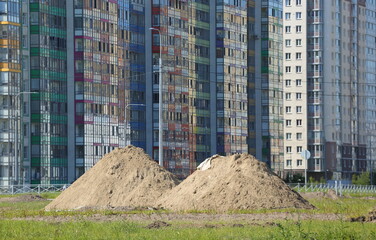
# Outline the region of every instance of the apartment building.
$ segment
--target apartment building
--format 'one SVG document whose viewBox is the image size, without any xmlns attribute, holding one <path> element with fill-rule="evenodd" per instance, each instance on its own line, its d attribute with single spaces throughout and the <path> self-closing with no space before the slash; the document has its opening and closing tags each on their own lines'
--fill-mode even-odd
<svg viewBox="0 0 376 240">
<path fill-rule="evenodd" d="M 248 61 L 252 62 L 254 52 L 248 53 L 249 21 L 254 24 L 254 16 L 248 19 L 247 7 L 256 7 L 253 1 L 220 2 L 206 1 L 137 1 L 121 0 L 115 1 L 99 0 L 39 1 L 2 1 L 3 46 L 2 77 L 3 90 L 1 98 L 4 108 L 1 123 L 3 127 L 1 167 L 1 184 L 55 184 L 72 182 L 95 164 L 102 156 L 115 148 L 131 144 L 141 147 L 158 161 L 159 105 L 162 104 L 163 126 L 163 166 L 183 178 L 190 174 L 200 162 L 214 153 L 226 154 L 248 152 L 248 82 L 254 82 L 254 69 L 247 69 Z M 162 102 L 159 104 L 159 58 L 163 60 L 162 71 Z M 13 12 L 9 9 L 21 10 Z"/>
<path fill-rule="evenodd" d="M 0 117 L 0 185 L 6 185 L 11 183 L 20 179 L 20 162 L 18 162 L 20 151 L 14 143 L 18 136 L 16 133 L 19 128 L 19 121 L 21 113 L 18 108 L 20 100 L 24 97 L 19 94 L 20 84 L 22 74 L 21 69 L 21 47 L 20 36 L 21 20 L 18 10 L 21 7 L 19 1 L 2 1 L 0 4 L 0 37 L 1 41 L 0 50 Z"/>
<path fill-rule="evenodd" d="M 367 169 L 366 153 L 367 149 L 365 99 L 365 69 L 363 64 L 365 60 L 366 8 L 366 1 L 319 1 L 285 0 L 284 5 L 284 58 L 285 124 L 285 172 L 301 172 L 308 167 L 309 175 L 317 179 L 321 177 L 329 179 L 351 179 L 352 173 L 359 173 Z M 308 163 L 302 159 L 300 152 L 306 149 L 312 153 Z"/>
<path fill-rule="evenodd" d="M 282 82 L 283 71 L 282 67 L 283 63 L 283 24 L 282 13 L 283 6 L 281 1 L 271 0 L 263 0 L 261 1 L 256 1 L 256 28 L 254 40 L 256 41 L 256 56 L 255 95 L 256 109 L 255 114 L 250 113 L 249 117 L 255 116 L 256 127 L 256 141 L 248 147 L 256 146 L 256 157 L 261 160 L 267 163 L 279 176 L 283 177 L 284 168 L 283 165 L 284 160 L 283 141 L 283 80 Z M 250 124 L 250 129 L 254 126 Z"/>
<path fill-rule="evenodd" d="M 303 149 L 307 149 L 308 144 L 307 113 L 307 56 L 307 5 L 302 3 L 302 1 L 284 1 L 283 24 L 283 75 L 283 102 L 284 124 L 284 164 L 285 170 L 290 170 L 301 171 L 306 168 L 306 164 L 300 155 Z"/>
</svg>

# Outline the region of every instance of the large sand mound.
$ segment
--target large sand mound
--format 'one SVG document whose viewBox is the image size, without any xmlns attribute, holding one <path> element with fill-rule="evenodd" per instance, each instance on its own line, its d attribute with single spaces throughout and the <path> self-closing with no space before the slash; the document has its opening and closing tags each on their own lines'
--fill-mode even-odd
<svg viewBox="0 0 376 240">
<path fill-rule="evenodd" d="M 200 168 L 205 170 L 197 170 L 179 185 L 163 195 L 161 199 L 157 202 L 158 206 L 177 211 L 196 210 L 213 210 L 223 212 L 232 210 L 251 209 L 267 209 L 290 208 L 305 208 L 310 209 L 314 207 L 297 193 L 289 188 L 282 180 L 269 169 L 266 164 L 259 161 L 249 154 L 243 154 L 226 157 L 212 156 L 210 166 L 207 170 L 205 164 Z"/>
<path fill-rule="evenodd" d="M 103 209 L 112 208 L 146 207 L 155 205 L 156 200 L 166 191 L 176 186 L 179 183 L 175 176 L 160 166 L 154 161 L 140 148 L 130 146 L 121 149 L 117 149 L 104 156 L 98 163 L 78 179 L 44 209 L 49 210 L 75 209 L 88 208 Z"/>
</svg>

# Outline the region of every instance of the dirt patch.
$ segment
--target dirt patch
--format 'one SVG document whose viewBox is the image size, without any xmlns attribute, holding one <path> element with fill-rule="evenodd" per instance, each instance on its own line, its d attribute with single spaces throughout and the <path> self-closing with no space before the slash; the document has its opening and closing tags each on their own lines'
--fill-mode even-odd
<svg viewBox="0 0 376 240">
<path fill-rule="evenodd" d="M 367 214 L 369 215 L 365 216 L 362 216 L 351 218 L 350 219 L 351 222 L 375 222 L 376 224 L 376 208 L 372 210 Z"/>
<path fill-rule="evenodd" d="M 338 200 L 339 198 L 335 192 L 335 191 L 331 189 L 326 192 L 313 192 L 301 193 L 301 196 L 305 198 L 306 199 L 326 198 L 332 199 L 334 200 Z"/>
<path fill-rule="evenodd" d="M 172 225 L 163 221 L 156 221 L 146 226 L 146 228 L 151 229 L 159 229 L 159 228 L 171 226 Z"/>
<path fill-rule="evenodd" d="M 344 216 L 336 214 L 322 214 L 300 213 L 280 213 L 276 212 L 274 213 L 240 214 L 213 214 L 201 213 L 197 214 L 189 213 L 184 214 L 172 213 L 162 213 L 140 214 L 128 214 L 106 215 L 102 214 L 86 215 L 65 216 L 61 215 L 57 216 L 41 216 L 21 218 L 14 218 L 13 220 L 45 221 L 47 222 L 56 223 L 79 221 L 109 222 L 116 221 L 129 221 L 148 224 L 158 221 L 162 221 L 167 223 L 174 222 L 185 223 L 194 226 L 203 227 L 207 224 L 213 225 L 213 221 L 224 224 L 227 226 L 231 226 L 235 224 L 252 225 L 257 225 L 274 226 L 278 221 L 285 220 L 297 221 L 308 220 L 337 220 L 344 219 Z"/>
<path fill-rule="evenodd" d="M 99 209 L 105 209 L 143 207 L 153 206 L 157 199 L 166 191 L 176 186 L 179 182 L 175 176 L 160 166 L 145 153 L 143 149 L 132 146 L 128 146 L 121 149 L 116 149 L 103 157 L 100 161 L 77 180 L 44 209 L 49 210 L 78 209 L 86 209 L 90 208 Z"/>
<path fill-rule="evenodd" d="M 232 210 L 255 209 L 305 208 L 310 209 L 315 207 L 293 190 L 281 179 L 269 169 L 265 163 L 259 161 L 249 154 L 238 154 L 228 157 L 224 157 L 216 155 L 209 159 L 209 162 L 202 165 L 204 170 L 197 170 L 176 187 L 164 194 L 157 204 L 160 207 L 177 211 L 198 210 L 213 210 L 219 212 L 224 212 Z"/>
<path fill-rule="evenodd" d="M 47 200 L 45 199 L 39 195 L 27 194 L 23 195 L 19 195 L 14 197 L 10 197 L 0 198 L 0 202 L 8 202 L 12 203 L 19 202 L 24 202 L 39 201 L 43 201 Z"/>
</svg>

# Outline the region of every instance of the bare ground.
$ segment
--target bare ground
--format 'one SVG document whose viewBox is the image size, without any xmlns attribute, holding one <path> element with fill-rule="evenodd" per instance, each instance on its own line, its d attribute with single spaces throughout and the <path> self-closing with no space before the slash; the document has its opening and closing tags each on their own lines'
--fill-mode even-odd
<svg viewBox="0 0 376 240">
<path fill-rule="evenodd" d="M 241 224 L 270 223 L 282 220 L 290 220 L 294 221 L 305 220 L 337 220 L 344 219 L 343 215 L 333 214 L 318 214 L 296 213 L 281 213 L 268 213 L 246 214 L 220 214 L 198 213 L 153 213 L 149 214 L 143 213 L 137 214 L 115 213 L 113 215 L 95 214 L 88 216 L 83 215 L 69 216 L 41 216 L 21 218 L 14 218 L 14 220 L 22 220 L 43 221 L 59 223 L 59 222 L 86 221 L 104 222 L 109 221 L 131 221 L 143 223 L 156 222 L 154 221 L 173 222 L 185 222 L 194 223 L 199 225 L 206 224 L 209 222 L 216 222 L 226 224 Z"/>
</svg>

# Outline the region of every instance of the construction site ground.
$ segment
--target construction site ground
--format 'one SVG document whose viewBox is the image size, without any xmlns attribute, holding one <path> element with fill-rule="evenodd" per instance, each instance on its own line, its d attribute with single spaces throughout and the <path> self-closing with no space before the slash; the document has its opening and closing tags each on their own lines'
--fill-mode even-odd
<svg viewBox="0 0 376 240">
<path fill-rule="evenodd" d="M 42 239 L 40 235 L 36 234 L 39 225 L 43 226 L 41 230 L 45 229 L 47 236 L 57 239 L 71 239 L 70 228 L 77 228 L 81 226 L 87 226 L 86 230 L 82 228 L 74 230 L 80 235 L 93 238 L 90 233 L 83 233 L 90 230 L 91 226 L 104 230 L 95 234 L 94 239 L 110 239 L 114 237 L 114 226 L 120 226 L 125 232 L 121 235 L 116 234 L 116 238 L 123 239 L 171 239 L 177 231 L 183 234 L 181 239 L 238 239 L 265 239 L 269 237 L 277 239 L 285 239 L 291 237 L 298 239 L 304 239 L 308 236 L 320 239 L 331 237 L 359 239 L 373 239 L 376 235 L 376 221 L 372 219 L 370 214 L 375 215 L 376 195 L 357 197 L 348 196 L 333 198 L 311 193 L 306 197 L 311 204 L 316 205 L 316 209 L 299 209 L 257 210 L 222 213 L 199 211 L 176 212 L 154 209 L 102 210 L 54 211 L 43 211 L 44 207 L 51 202 L 51 198 L 55 197 L 59 194 L 37 195 L 20 195 L 0 197 L 0 239 L 24 239 L 33 239 L 29 236 L 39 236 L 34 239 Z M 138 229 L 136 234 L 124 230 L 131 226 L 133 230 Z M 21 225 L 23 230 L 17 231 L 17 225 Z M 61 230 L 60 236 L 55 234 Z M 31 232 L 28 237 L 25 232 Z M 69 226 L 68 230 L 63 230 Z M 66 232 L 66 236 L 61 232 Z"/>
</svg>

